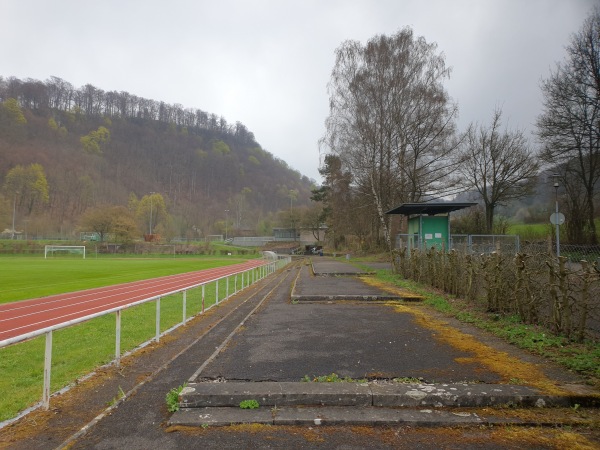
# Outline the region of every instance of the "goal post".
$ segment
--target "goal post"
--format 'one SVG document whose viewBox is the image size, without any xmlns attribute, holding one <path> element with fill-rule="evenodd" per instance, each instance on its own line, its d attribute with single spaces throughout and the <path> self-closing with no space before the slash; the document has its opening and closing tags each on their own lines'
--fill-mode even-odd
<svg viewBox="0 0 600 450">
<path fill-rule="evenodd" d="M 53 256 L 58 252 L 60 254 L 75 254 L 79 253 L 83 255 L 84 260 L 86 256 L 86 246 L 60 245 L 45 245 L 44 256 L 47 259 L 48 255 Z"/>
</svg>

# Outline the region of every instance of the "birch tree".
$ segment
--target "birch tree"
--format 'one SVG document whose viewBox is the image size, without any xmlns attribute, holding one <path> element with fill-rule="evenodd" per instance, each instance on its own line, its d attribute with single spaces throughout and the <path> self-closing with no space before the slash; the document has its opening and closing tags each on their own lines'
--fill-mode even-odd
<svg viewBox="0 0 600 450">
<path fill-rule="evenodd" d="M 410 28 L 405 28 L 392 36 L 379 35 L 372 38 L 364 46 L 358 41 L 346 41 L 336 51 L 336 59 L 328 89 L 330 100 L 330 112 L 326 122 L 326 132 L 321 142 L 325 152 L 338 155 L 345 169 L 351 173 L 356 190 L 367 196 L 372 204 L 388 250 L 392 250 L 389 217 L 384 213 L 400 202 L 413 202 L 448 195 L 453 192 L 453 184 L 448 181 L 448 176 L 455 164 L 450 156 L 457 147 L 454 139 L 457 108 L 451 101 L 443 86 L 450 73 L 443 54 L 438 53 L 436 43 L 427 43 L 423 37 L 415 38 Z"/>
</svg>

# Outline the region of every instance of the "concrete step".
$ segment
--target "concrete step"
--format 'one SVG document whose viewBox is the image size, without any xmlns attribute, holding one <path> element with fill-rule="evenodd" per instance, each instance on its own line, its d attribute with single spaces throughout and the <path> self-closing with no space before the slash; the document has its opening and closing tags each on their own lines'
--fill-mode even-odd
<svg viewBox="0 0 600 450">
<path fill-rule="evenodd" d="M 360 383 L 356 382 L 231 382 L 210 382 L 190 383 L 181 392 L 179 404 L 181 408 L 230 407 L 239 408 L 240 401 L 255 400 L 263 407 L 311 406 L 396 408 L 400 407 L 425 408 L 450 407 L 481 407 L 505 405 L 518 408 L 527 407 L 568 407 L 576 405 L 595 407 L 600 406 L 600 399 L 593 395 L 549 395 L 527 386 L 497 384 L 470 384 L 466 383 L 442 384 L 379 382 Z"/>
<path fill-rule="evenodd" d="M 483 417 L 471 411 L 448 410 L 417 408 L 419 409 L 396 409 L 392 408 L 340 406 L 336 407 L 296 407 L 292 406 L 280 407 L 273 407 L 261 406 L 257 409 L 242 409 L 238 407 L 219 407 L 183 408 L 173 414 L 168 422 L 169 426 L 226 426 L 238 424 L 291 425 L 319 426 L 324 425 L 344 425 L 359 426 L 388 425 L 401 425 L 425 427 L 441 426 L 476 426 L 497 424 L 512 425 L 531 425 L 518 418 L 509 418 L 489 416 Z"/>
<path fill-rule="evenodd" d="M 305 303 L 314 302 L 333 302 L 356 301 L 381 302 L 396 301 L 419 301 L 423 298 L 408 295 L 405 297 L 391 294 L 387 295 L 379 295 L 375 294 L 371 295 L 351 295 L 347 294 L 341 295 L 317 294 L 311 295 L 298 295 L 295 294 L 291 295 L 291 302 L 301 302 Z"/>
</svg>

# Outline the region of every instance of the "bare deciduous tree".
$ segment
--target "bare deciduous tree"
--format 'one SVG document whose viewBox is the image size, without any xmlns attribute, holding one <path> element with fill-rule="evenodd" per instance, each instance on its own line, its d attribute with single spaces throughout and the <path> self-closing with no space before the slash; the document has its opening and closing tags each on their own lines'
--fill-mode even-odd
<svg viewBox="0 0 600 450">
<path fill-rule="evenodd" d="M 346 41 L 336 51 L 336 61 L 329 86 L 330 114 L 326 121 L 326 133 L 321 142 L 327 153 L 337 154 L 345 167 L 352 175 L 356 191 L 368 196 L 384 236 L 387 247 L 392 250 L 389 221 L 384 212 L 402 201 L 417 201 L 449 194 L 453 189 L 445 179 L 455 164 L 449 156 L 457 146 L 453 140 L 457 108 L 450 100 L 442 84 L 449 76 L 450 70 L 446 66 L 443 54 L 438 54 L 436 44 L 427 43 L 423 37 L 415 38 L 410 28 L 406 28 L 391 36 L 375 36 L 364 46 L 355 41 Z"/>
<path fill-rule="evenodd" d="M 537 122 L 539 138 L 544 145 L 541 155 L 542 159 L 560 171 L 565 185 L 576 181 L 580 188 L 572 185 L 570 191 L 578 195 L 582 190 L 586 198 L 582 205 L 577 199 L 571 199 L 570 204 L 578 204 L 578 214 L 584 214 L 587 220 L 579 222 L 582 229 L 578 231 L 573 229 L 574 235 L 578 235 L 592 243 L 597 243 L 597 233 L 594 221 L 594 198 L 600 175 L 600 8 L 597 7 L 592 14 L 585 22 L 580 32 L 574 35 L 567 49 L 567 58 L 542 84 L 542 91 L 544 95 L 544 109 Z M 571 228 L 577 224 L 570 223 Z M 572 216 L 577 211 L 571 211 Z"/>
<path fill-rule="evenodd" d="M 539 168 L 537 160 L 530 151 L 527 140 L 522 131 L 501 130 L 502 111 L 496 108 L 489 127 L 481 124 L 471 125 L 467 131 L 459 154 L 460 162 L 458 169 L 462 176 L 462 183 L 466 190 L 476 190 L 480 196 L 485 208 L 485 214 L 486 232 L 491 233 L 493 228 L 494 220 L 494 213 L 497 206 L 505 204 L 511 200 L 521 198 L 530 194 Z"/>
</svg>

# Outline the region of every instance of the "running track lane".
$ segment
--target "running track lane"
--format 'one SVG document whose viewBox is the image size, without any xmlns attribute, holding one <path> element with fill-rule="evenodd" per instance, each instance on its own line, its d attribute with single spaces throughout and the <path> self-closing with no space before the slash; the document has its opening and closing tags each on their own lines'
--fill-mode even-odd
<svg viewBox="0 0 600 450">
<path fill-rule="evenodd" d="M 243 263 L 181 274 L 127 283 L 22 301 L 0 304 L 0 342 L 12 338 L 23 335 L 56 325 L 141 301 L 161 296 L 203 283 L 207 283 L 227 276 L 231 276 L 266 264 L 265 260 L 250 260 Z"/>
</svg>

